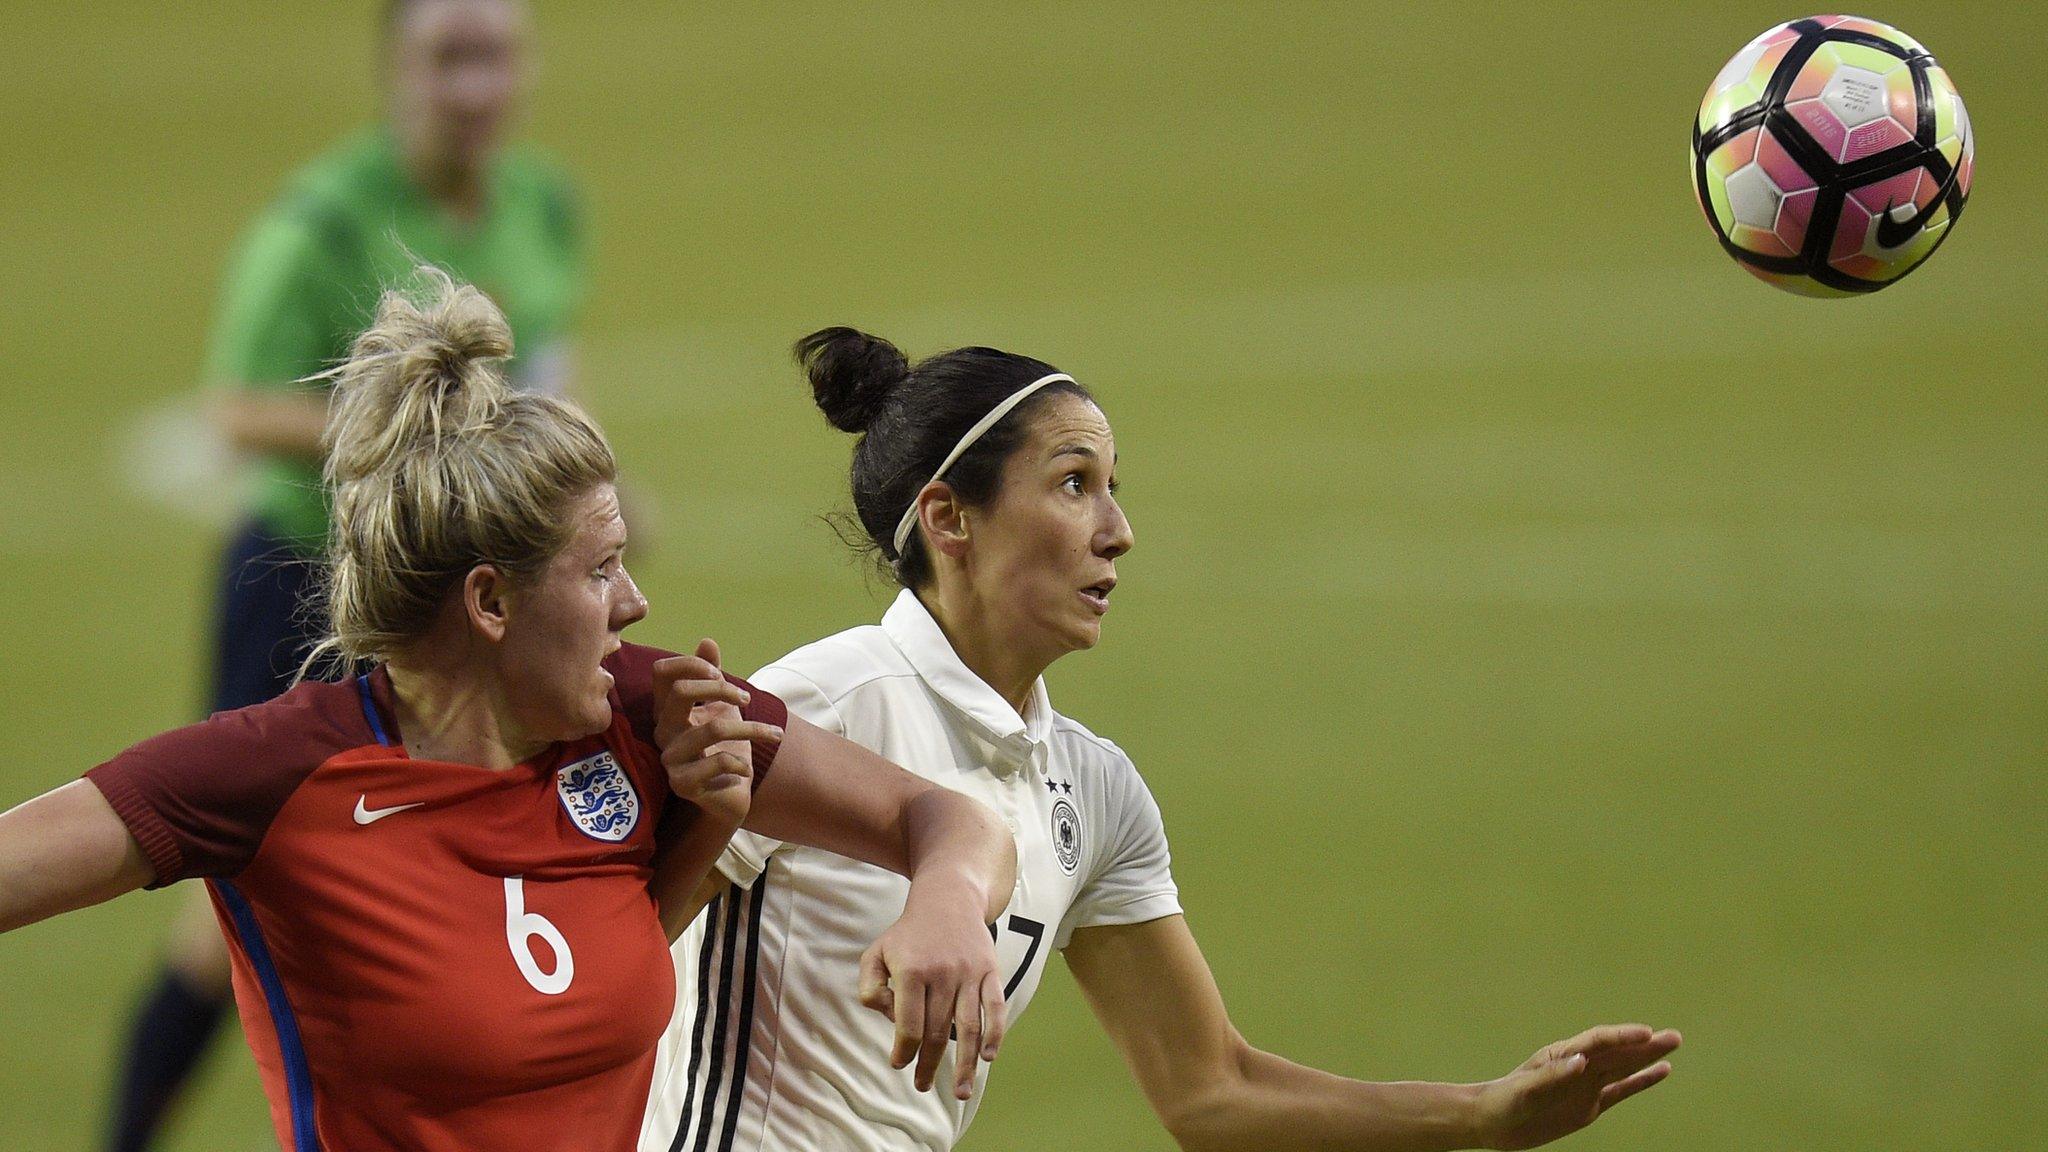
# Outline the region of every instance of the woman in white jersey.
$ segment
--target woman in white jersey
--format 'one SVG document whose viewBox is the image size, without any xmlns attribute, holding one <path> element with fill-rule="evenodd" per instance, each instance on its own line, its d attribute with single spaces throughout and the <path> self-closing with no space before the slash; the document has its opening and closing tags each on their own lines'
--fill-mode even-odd
<svg viewBox="0 0 2048 1152">
<path fill-rule="evenodd" d="M 985 348 L 958 349 L 912 365 L 888 342 L 838 327 L 797 343 L 819 406 L 836 428 L 861 434 L 852 462 L 852 500 L 862 529 L 903 589 L 878 626 L 858 627 L 793 651 L 753 677 L 805 718 L 996 809 L 1018 839 L 1018 886 L 997 927 L 1010 1023 L 1029 1005 L 1051 951 L 1059 950 L 1163 1123 L 1183 1147 L 1233 1150 L 1531 1148 L 1587 1125 L 1605 1109 L 1665 1078 L 1679 1034 L 1636 1025 L 1600 1027 L 1546 1047 L 1505 1077 L 1479 1084 L 1368 1083 L 1326 1074 L 1255 1049 L 1236 1031 L 1178 904 L 1159 809 L 1123 751 L 1052 709 L 1040 674 L 1062 655 L 1094 646 L 1132 531 L 1114 496 L 1116 451 L 1110 425 L 1085 388 L 1041 361 Z M 910 1047 L 892 1044 L 891 1018 L 936 1037 L 954 1025 L 947 1006 L 902 1002 L 860 965 L 863 947 L 902 910 L 907 888 L 899 877 L 831 854 L 740 833 L 719 863 L 732 885 L 674 951 L 684 982 L 657 1076 L 641 1152 L 805 1149 L 823 1152 L 952 1148 L 974 1116 L 985 1076 L 970 1052 L 956 1053 L 951 1094 L 921 1091 L 937 1073 L 930 1057 L 909 1074 Z"/>
</svg>

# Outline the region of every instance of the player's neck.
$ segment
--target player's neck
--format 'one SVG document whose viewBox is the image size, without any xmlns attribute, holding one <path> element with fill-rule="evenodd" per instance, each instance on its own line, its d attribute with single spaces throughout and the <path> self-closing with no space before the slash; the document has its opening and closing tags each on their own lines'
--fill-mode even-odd
<svg viewBox="0 0 2048 1152">
<path fill-rule="evenodd" d="M 978 602 L 967 587 L 941 585 L 919 596 L 939 625 L 960 661 L 1023 716 L 1035 685 L 1055 657 L 1043 657 L 1020 644 L 1000 627 L 1007 616 L 998 609 Z"/>
<path fill-rule="evenodd" d="M 482 214 L 485 196 L 485 178 L 481 168 L 438 150 L 426 142 L 408 139 L 401 133 L 399 137 L 399 153 L 407 178 L 449 217 L 464 223 L 473 222 Z"/>
<path fill-rule="evenodd" d="M 411 758 L 474 765 L 493 770 L 510 769 L 542 751 L 547 743 L 522 737 L 506 718 L 502 695 L 490 679 L 428 656 L 395 658 L 385 665 L 392 687 L 399 736 Z"/>
</svg>

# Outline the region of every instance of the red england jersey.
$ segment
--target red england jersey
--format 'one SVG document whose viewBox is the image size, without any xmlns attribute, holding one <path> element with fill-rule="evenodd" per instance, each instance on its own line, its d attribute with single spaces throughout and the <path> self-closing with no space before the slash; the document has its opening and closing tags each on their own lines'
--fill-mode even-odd
<svg viewBox="0 0 2048 1152">
<path fill-rule="evenodd" d="M 144 850 L 160 885 L 203 876 L 230 946 L 237 1004 L 264 1083 L 281 1146 L 290 1152 L 502 1149 L 631 1152 L 637 1139 L 657 1042 L 671 1014 L 674 991 L 670 950 L 648 889 L 657 831 L 671 796 L 653 741 L 651 664 L 669 653 L 629 644 L 604 662 L 614 678 L 612 726 L 504 771 L 408 758 L 395 728 L 389 682 L 382 668 L 344 683 L 303 683 L 281 697 L 142 742 L 88 773 Z M 746 718 L 781 725 L 787 712 L 774 695 L 752 688 Z M 773 746 L 754 748 L 757 785 L 773 759 Z M 669 820 L 694 818 L 695 808 L 678 803 Z"/>
</svg>

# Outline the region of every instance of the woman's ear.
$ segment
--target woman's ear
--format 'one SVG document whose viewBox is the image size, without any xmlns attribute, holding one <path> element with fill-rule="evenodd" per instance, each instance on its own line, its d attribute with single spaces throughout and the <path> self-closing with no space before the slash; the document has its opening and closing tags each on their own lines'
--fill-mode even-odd
<svg viewBox="0 0 2048 1152">
<path fill-rule="evenodd" d="M 506 583 L 502 574 L 493 565 L 484 564 L 473 567 L 466 575 L 461 589 L 465 614 L 472 628 L 487 639 L 497 643 L 504 638 L 507 618 Z"/>
<path fill-rule="evenodd" d="M 928 547 L 940 553 L 957 559 L 965 555 L 970 536 L 966 509 L 950 486 L 941 480 L 927 485 L 919 494 L 919 513 Z"/>
</svg>

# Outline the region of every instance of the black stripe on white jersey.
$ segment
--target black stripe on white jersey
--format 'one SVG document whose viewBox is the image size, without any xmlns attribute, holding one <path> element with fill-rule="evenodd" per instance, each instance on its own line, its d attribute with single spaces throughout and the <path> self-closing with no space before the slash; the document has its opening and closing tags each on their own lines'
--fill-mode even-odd
<svg viewBox="0 0 2048 1152">
<path fill-rule="evenodd" d="M 723 894 L 711 901 L 699 918 L 705 921 L 704 936 L 696 967 L 697 1001 L 690 1042 L 686 1097 L 678 1121 L 678 1128 L 668 1152 L 681 1152 L 691 1127 L 692 1107 L 697 1095 L 697 1088 L 703 1056 L 703 1043 L 709 1011 L 710 969 L 719 926 L 729 902 Z"/>
<path fill-rule="evenodd" d="M 739 1011 L 733 1077 L 729 1092 L 727 1111 L 719 1145 L 719 1152 L 733 1152 L 747 1074 L 753 1028 L 757 987 L 761 921 L 766 899 L 767 880 L 765 873 L 758 878 L 750 891 L 751 900 L 745 932 L 746 946 L 745 966 Z"/>
<path fill-rule="evenodd" d="M 705 1067 L 705 1079 L 697 1116 L 692 1119 L 697 1133 L 691 1152 L 706 1152 L 718 1104 L 719 1090 L 725 1071 L 725 1053 L 731 1022 L 730 1007 L 739 942 L 738 937 L 745 910 L 746 893 L 739 893 L 729 902 L 732 906 L 725 914 L 719 985 L 709 1058 Z M 700 974 L 700 979 L 708 975 L 708 971 Z"/>
<path fill-rule="evenodd" d="M 720 1128 L 717 1152 L 733 1152 L 744 1094 L 758 980 L 759 930 L 767 893 L 765 874 L 748 890 L 730 890 L 717 901 L 718 915 L 708 917 L 697 970 L 699 1015 L 693 1026 L 689 1081 L 680 1122 L 669 1152 L 710 1152 L 712 1131 Z M 717 999 L 707 1004 L 714 961 L 718 969 Z M 727 1086 L 723 1124 L 719 1124 L 720 1087 Z M 730 1084 L 725 1085 L 728 1047 L 733 1052 Z M 710 1040 L 706 1046 L 707 1017 Z"/>
</svg>

